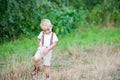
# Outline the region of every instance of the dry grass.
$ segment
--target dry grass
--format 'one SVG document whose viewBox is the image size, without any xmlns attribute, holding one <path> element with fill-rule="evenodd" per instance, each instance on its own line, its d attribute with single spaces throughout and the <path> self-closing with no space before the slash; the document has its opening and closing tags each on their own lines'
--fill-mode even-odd
<svg viewBox="0 0 120 80">
<path fill-rule="evenodd" d="M 54 53 L 53 56 L 51 70 L 51 80 L 120 80 L 120 46 L 116 47 L 109 45 L 110 46 L 103 44 L 105 45 L 99 45 L 93 47 L 81 48 L 74 46 L 69 47 L 65 50 L 56 49 L 56 51 L 59 53 Z M 13 55 L 9 61 L 8 60 L 7 64 L 2 70 L 0 74 L 0 76 L 1 80 L 43 80 L 42 77 L 43 70 L 37 75 L 33 77 L 30 74 L 31 69 L 32 71 L 33 65 L 32 56 L 31 56 L 28 54 L 26 54 L 26 56 L 22 61 L 18 61 L 17 59 L 18 55 Z"/>
</svg>

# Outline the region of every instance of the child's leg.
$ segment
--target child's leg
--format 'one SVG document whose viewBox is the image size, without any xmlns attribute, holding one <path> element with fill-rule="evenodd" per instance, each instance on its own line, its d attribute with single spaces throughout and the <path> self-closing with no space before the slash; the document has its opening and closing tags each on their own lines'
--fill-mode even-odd
<svg viewBox="0 0 120 80">
<path fill-rule="evenodd" d="M 52 52 L 50 52 L 52 51 L 48 52 L 48 54 L 44 56 L 44 71 L 46 78 L 49 78 L 50 72 L 50 66 L 51 62 Z"/>
<path fill-rule="evenodd" d="M 49 79 L 50 71 L 50 66 L 44 65 L 44 71 L 47 79 L 48 77 Z"/>
<path fill-rule="evenodd" d="M 35 59 L 34 60 L 34 67 L 35 67 L 31 73 L 33 75 L 34 75 L 40 71 L 39 64 L 39 60 Z"/>
<path fill-rule="evenodd" d="M 37 67 L 39 67 L 39 63 L 42 56 L 41 55 L 41 50 L 38 49 L 35 55 L 34 56 L 34 65 Z"/>
<path fill-rule="evenodd" d="M 39 62 L 41 61 L 39 61 L 41 57 L 40 50 L 38 50 L 34 56 L 34 67 L 35 67 L 31 73 L 33 75 L 34 75 L 40 71 L 39 66 Z"/>
<path fill-rule="evenodd" d="M 34 58 L 34 63 L 35 67 L 39 67 L 39 60 Z"/>
</svg>

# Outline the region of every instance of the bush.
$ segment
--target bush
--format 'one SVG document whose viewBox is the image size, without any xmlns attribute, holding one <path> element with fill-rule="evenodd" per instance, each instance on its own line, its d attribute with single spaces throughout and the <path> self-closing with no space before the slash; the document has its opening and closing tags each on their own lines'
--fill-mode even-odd
<svg viewBox="0 0 120 80">
<path fill-rule="evenodd" d="M 49 18 L 52 22 L 54 26 L 53 29 L 57 34 L 61 34 L 64 35 L 66 33 L 70 33 L 68 32 L 72 31 L 70 30 L 75 28 L 75 24 L 82 19 L 84 19 L 84 14 L 80 14 L 84 11 L 82 9 L 79 11 L 80 13 L 76 13 L 78 12 L 72 7 L 61 6 L 61 8 L 59 8 L 59 7 L 56 3 L 48 1 L 47 2 L 43 0 L 44 1 L 36 0 L 37 1 L 29 0 L 30 1 L 24 0 L 19 0 L 21 1 L 15 0 L 10 0 L 6 3 L 8 4 L 7 9 L 8 10 L 3 9 L 2 16 L 0 24 L 1 28 L 0 37 L 0 41 L 3 42 L 5 40 L 12 40 L 16 39 L 22 34 L 28 36 L 35 35 L 33 34 L 38 34 L 40 30 L 39 24 L 41 19 L 45 18 Z"/>
<path fill-rule="evenodd" d="M 66 1 L 60 0 L 37 0 L 0 0 L 0 11 L 1 9 L 0 16 L 1 14 L 0 21 L 0 43 L 3 42 L 7 40 L 12 40 L 16 39 L 20 37 L 20 35 L 24 35 L 28 37 L 29 37 L 33 36 L 37 34 L 38 35 L 40 31 L 41 30 L 39 26 L 41 19 L 45 18 L 49 18 L 52 22 L 54 26 L 53 29 L 57 34 L 59 34 L 63 35 L 70 32 L 73 29 L 77 27 L 77 26 L 85 23 L 102 24 L 105 26 L 119 26 L 120 18 L 120 1 L 118 0 L 95 0 L 89 1 L 91 0 L 79 0 L 75 1 L 67 0 Z"/>
<path fill-rule="evenodd" d="M 104 1 L 100 4 L 98 4 L 95 6 L 90 10 L 88 10 L 86 11 L 87 15 L 87 21 L 91 23 L 98 24 L 103 24 L 103 25 L 108 27 L 113 26 L 111 27 L 119 26 L 120 18 L 119 13 L 120 15 L 120 8 L 119 10 L 120 5 L 119 7 L 120 2 L 116 0 L 107 0 L 105 1 Z"/>
<path fill-rule="evenodd" d="M 84 14 L 77 13 L 77 10 L 73 9 L 75 8 L 69 7 L 70 8 L 63 6 L 62 7 L 62 8 L 58 10 L 54 8 L 49 9 L 49 14 L 45 15 L 44 18 L 48 18 L 53 22 L 54 28 L 53 26 L 53 31 L 54 31 L 58 34 L 65 35 L 63 34 L 69 33 L 72 29 L 76 28 L 76 25 L 78 22 L 83 23 L 83 20 L 81 19 L 85 19 L 84 16 L 85 18 Z M 82 8 L 80 11 L 83 12 Z"/>
</svg>

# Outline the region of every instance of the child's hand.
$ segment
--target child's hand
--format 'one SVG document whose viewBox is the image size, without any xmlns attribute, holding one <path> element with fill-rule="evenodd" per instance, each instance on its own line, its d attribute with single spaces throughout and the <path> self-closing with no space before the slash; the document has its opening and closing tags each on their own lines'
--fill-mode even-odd
<svg viewBox="0 0 120 80">
<path fill-rule="evenodd" d="M 45 56 L 49 51 L 49 49 L 48 48 L 44 48 L 43 53 Z"/>
</svg>

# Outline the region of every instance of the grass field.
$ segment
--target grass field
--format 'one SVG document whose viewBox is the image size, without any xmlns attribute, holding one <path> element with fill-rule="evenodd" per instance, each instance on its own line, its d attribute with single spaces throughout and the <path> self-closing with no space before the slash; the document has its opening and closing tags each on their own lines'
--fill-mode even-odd
<svg viewBox="0 0 120 80">
<path fill-rule="evenodd" d="M 51 69 L 51 80 L 120 80 L 120 27 L 114 28 L 104 28 L 101 26 L 88 25 L 84 26 L 81 26 L 76 29 L 75 29 L 70 33 L 63 36 L 59 36 L 59 41 L 56 47 L 53 52 L 53 55 Z M 7 42 L 1 45 L 0 46 L 0 79 L 3 80 L 42 80 L 43 68 L 42 64 L 40 65 L 42 71 L 37 75 L 33 77 L 29 74 L 33 68 L 33 58 L 32 58 L 35 53 L 37 49 L 37 36 L 33 37 L 35 38 L 28 39 L 30 38 L 25 38 L 19 39 L 15 41 Z"/>
</svg>

